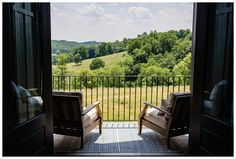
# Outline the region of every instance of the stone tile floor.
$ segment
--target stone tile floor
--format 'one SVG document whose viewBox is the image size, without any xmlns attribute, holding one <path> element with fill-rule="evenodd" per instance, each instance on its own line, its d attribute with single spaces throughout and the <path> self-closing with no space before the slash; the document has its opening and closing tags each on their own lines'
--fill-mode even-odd
<svg viewBox="0 0 236 159">
<path fill-rule="evenodd" d="M 163 156 L 181 155 L 181 153 L 167 148 L 165 137 L 155 132 L 150 129 L 144 127 L 142 132 L 139 136 L 137 126 L 137 122 L 104 122 L 103 126 L 103 130 L 102 134 L 98 134 L 98 129 L 95 129 L 90 133 L 86 136 L 84 145 L 83 149 L 79 149 L 80 147 L 80 138 L 68 136 L 54 134 L 54 143 L 55 155 L 60 155 L 93 156 L 160 156 L 165 155 Z"/>
</svg>

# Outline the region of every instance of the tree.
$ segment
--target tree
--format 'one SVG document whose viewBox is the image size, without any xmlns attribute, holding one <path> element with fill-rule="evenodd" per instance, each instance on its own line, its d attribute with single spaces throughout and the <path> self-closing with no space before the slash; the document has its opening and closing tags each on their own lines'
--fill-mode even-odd
<svg viewBox="0 0 236 159">
<path fill-rule="evenodd" d="M 125 69 L 126 71 L 130 71 L 131 72 L 133 64 L 133 58 L 131 56 L 127 55 L 126 55 L 125 59 L 120 62 L 119 65 Z"/>
<path fill-rule="evenodd" d="M 187 34 L 191 33 L 191 32 L 189 29 L 185 29 L 187 30 L 180 29 L 177 34 L 177 37 L 183 39 L 185 38 Z"/>
<path fill-rule="evenodd" d="M 179 62 L 191 51 L 192 43 L 189 39 L 185 39 L 181 41 L 178 41 L 174 47 L 173 48 L 173 52 L 175 56 L 176 61 Z"/>
<path fill-rule="evenodd" d="M 134 54 L 134 50 L 137 49 L 139 49 L 141 47 L 141 43 L 139 39 L 137 38 L 129 41 L 128 42 L 128 54 L 133 55 Z"/>
<path fill-rule="evenodd" d="M 67 54 L 59 54 L 61 55 L 57 55 L 56 59 L 57 67 L 58 71 L 53 72 L 57 74 L 55 75 L 61 76 L 61 80 L 60 78 L 61 81 L 59 87 L 62 88 L 62 85 L 65 84 L 65 74 L 66 76 L 68 72 L 66 64 L 67 64 L 69 59 L 69 55 Z"/>
<path fill-rule="evenodd" d="M 141 49 L 136 49 L 132 52 L 134 52 L 133 61 L 134 59 L 134 64 L 142 63 L 146 63 L 148 58 L 147 54 L 145 53 L 146 52 Z"/>
<path fill-rule="evenodd" d="M 104 42 L 102 43 L 98 46 L 98 51 L 97 56 L 102 56 L 106 55 L 107 51 L 106 53 L 106 43 Z"/>
<path fill-rule="evenodd" d="M 94 58 L 96 55 L 96 47 L 95 46 L 92 46 L 88 47 L 88 57 L 90 58 Z"/>
<path fill-rule="evenodd" d="M 56 59 L 57 55 L 56 54 L 52 54 L 52 64 L 56 64 Z"/>
<path fill-rule="evenodd" d="M 82 58 L 80 54 L 78 53 L 74 55 L 73 61 L 78 64 L 79 63 L 83 62 L 82 61 Z"/>
<path fill-rule="evenodd" d="M 113 49 L 111 43 L 110 42 L 106 44 L 106 53 L 108 54 L 112 54 L 113 53 Z"/>
<path fill-rule="evenodd" d="M 172 70 L 176 63 L 176 61 L 173 53 L 170 53 L 166 52 L 162 57 L 159 62 L 160 62 L 161 67 L 163 68 L 167 68 L 171 70 Z"/>
<path fill-rule="evenodd" d="M 166 33 L 162 33 L 160 40 L 160 52 L 163 53 L 167 52 L 171 52 L 171 51 L 177 40 L 177 37 L 175 33 L 173 32 L 174 33 L 170 32 L 164 32 Z"/>
<path fill-rule="evenodd" d="M 76 49 L 74 55 L 79 54 L 81 57 L 83 61 L 85 59 L 88 58 L 88 51 L 86 47 L 84 46 L 80 46 L 80 47 Z"/>
<path fill-rule="evenodd" d="M 175 75 L 190 76 L 191 72 L 191 53 L 188 53 L 184 59 L 174 66 L 173 71 Z"/>
<path fill-rule="evenodd" d="M 102 59 L 96 58 L 94 59 L 93 59 L 89 67 L 90 67 L 91 70 L 93 70 L 101 68 L 105 66 L 105 63 Z"/>
<path fill-rule="evenodd" d="M 146 54 L 146 56 L 148 56 L 149 57 L 152 53 L 152 46 L 148 43 L 146 44 L 142 47 L 143 52 L 144 50 Z"/>
<path fill-rule="evenodd" d="M 170 74 L 170 70 L 166 68 L 162 68 L 157 66 L 148 66 L 150 67 L 145 68 L 147 67 L 141 67 L 141 75 L 144 76 L 158 75 L 159 76 L 166 76 Z"/>
<path fill-rule="evenodd" d="M 68 54 L 59 54 L 58 56 L 57 54 L 55 61 L 56 59 L 56 64 L 59 65 L 66 65 L 67 62 L 68 64 L 69 56 Z"/>
</svg>

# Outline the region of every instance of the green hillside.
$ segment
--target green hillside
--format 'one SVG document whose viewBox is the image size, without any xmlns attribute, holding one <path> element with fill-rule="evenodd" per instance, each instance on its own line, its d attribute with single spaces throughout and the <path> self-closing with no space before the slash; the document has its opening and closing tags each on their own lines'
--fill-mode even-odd
<svg viewBox="0 0 236 159">
<path fill-rule="evenodd" d="M 78 43 L 80 42 L 69 41 L 63 40 L 53 40 L 51 41 L 52 47 L 52 53 L 63 52 L 67 52 L 71 50 L 72 49 L 77 48 L 81 46 L 87 46 L 85 47 L 92 46 L 97 46 L 101 44 L 101 42 L 92 41 L 82 42 Z"/>
<path fill-rule="evenodd" d="M 125 52 L 122 52 L 118 53 L 105 56 L 97 57 L 101 59 L 105 62 L 105 68 L 107 68 L 113 65 L 116 65 L 117 64 L 124 59 L 126 54 L 127 54 L 126 50 Z M 89 66 L 93 59 L 93 58 L 91 59 L 83 60 L 81 65 L 80 65 L 73 63 L 68 63 L 67 66 L 69 73 L 75 75 L 81 70 L 86 69 L 90 69 Z M 53 65 L 53 68 L 57 66 Z"/>
</svg>

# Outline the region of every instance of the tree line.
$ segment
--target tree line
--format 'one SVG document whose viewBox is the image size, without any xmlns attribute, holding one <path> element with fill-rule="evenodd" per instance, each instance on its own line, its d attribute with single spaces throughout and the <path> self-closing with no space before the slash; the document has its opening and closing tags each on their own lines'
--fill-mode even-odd
<svg viewBox="0 0 236 159">
<path fill-rule="evenodd" d="M 182 29 L 177 31 L 171 30 L 166 32 L 162 32 L 152 31 L 149 33 L 145 32 L 132 39 L 125 38 L 121 41 L 109 42 L 103 42 L 98 45 L 94 46 L 81 46 L 77 48 L 71 50 L 71 52 L 54 56 L 55 63 L 58 67 L 60 71 L 54 71 L 54 75 L 64 75 L 69 73 L 65 70 L 63 65 L 70 62 L 81 63 L 83 59 L 94 58 L 94 59 L 90 65 L 90 70 L 81 70 L 79 75 L 99 75 L 103 74 L 112 75 L 116 74 L 123 75 L 133 75 L 148 76 L 155 75 L 164 76 L 175 75 L 190 76 L 191 72 L 191 66 L 190 68 L 191 60 L 192 34 L 189 29 L 184 30 Z M 96 57 L 113 54 L 122 51 L 127 51 L 127 55 L 125 57 L 123 61 L 116 65 L 109 68 L 102 68 L 106 65 L 102 60 L 98 60 Z"/>
<path fill-rule="evenodd" d="M 64 52 L 65 50 L 56 54 L 54 52 L 52 55 L 52 62 L 53 64 L 57 64 L 57 60 L 56 60 L 58 56 L 66 56 L 67 58 L 67 62 L 74 62 L 78 64 L 82 62 L 82 60 L 98 57 L 108 55 L 115 53 L 121 52 L 126 50 L 126 43 L 127 39 L 125 38 L 121 41 L 116 40 L 115 42 L 105 42 L 97 43 L 94 45 L 82 45 L 76 48 L 71 49 Z"/>
</svg>

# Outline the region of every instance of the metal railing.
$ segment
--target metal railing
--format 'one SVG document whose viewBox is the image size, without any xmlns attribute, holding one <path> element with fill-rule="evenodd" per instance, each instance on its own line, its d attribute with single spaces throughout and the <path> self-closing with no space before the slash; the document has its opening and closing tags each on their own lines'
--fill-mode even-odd
<svg viewBox="0 0 236 159">
<path fill-rule="evenodd" d="M 53 76 L 52 81 L 53 91 L 70 91 L 68 92 L 81 91 L 84 96 L 84 105 L 88 105 L 95 101 L 99 100 L 101 109 L 103 114 L 103 120 L 108 121 L 136 121 L 138 118 L 139 113 L 140 113 L 144 106 L 143 102 L 147 101 L 156 105 L 160 105 L 162 99 L 168 98 L 169 93 L 174 92 L 181 92 L 190 91 L 190 77 L 176 76 L 133 76 L 111 75 L 102 75 L 98 76 Z"/>
</svg>

